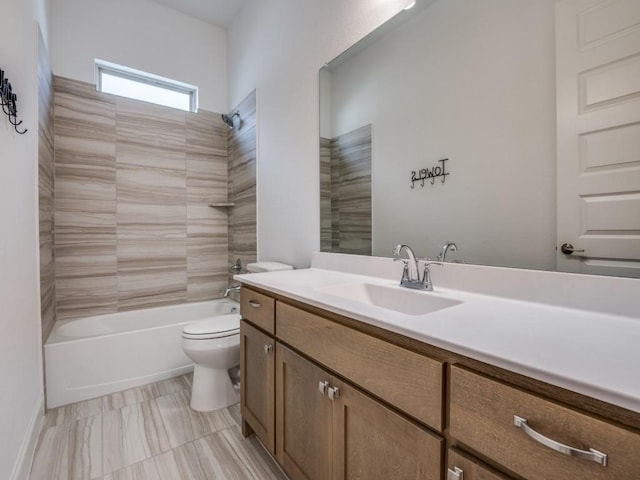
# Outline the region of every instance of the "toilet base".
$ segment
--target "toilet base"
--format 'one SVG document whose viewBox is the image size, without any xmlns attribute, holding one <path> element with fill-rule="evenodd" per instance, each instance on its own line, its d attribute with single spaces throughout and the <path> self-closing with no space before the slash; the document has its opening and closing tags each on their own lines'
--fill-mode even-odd
<svg viewBox="0 0 640 480">
<path fill-rule="evenodd" d="M 194 371 L 190 406 L 193 410 L 205 412 L 227 407 L 240 401 L 240 392 L 233 388 L 232 382 L 226 369 L 214 369 L 201 365 L 195 365 Z"/>
</svg>

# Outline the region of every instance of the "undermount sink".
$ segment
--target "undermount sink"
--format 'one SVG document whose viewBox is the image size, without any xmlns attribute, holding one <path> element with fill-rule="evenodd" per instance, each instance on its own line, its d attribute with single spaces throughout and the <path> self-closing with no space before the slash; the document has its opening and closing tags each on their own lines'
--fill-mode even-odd
<svg viewBox="0 0 640 480">
<path fill-rule="evenodd" d="M 318 288 L 318 291 L 350 300 L 391 310 L 409 315 L 422 315 L 457 305 L 463 302 L 453 299 L 439 296 L 432 293 L 395 287 L 364 283 L 349 283 Z"/>
</svg>

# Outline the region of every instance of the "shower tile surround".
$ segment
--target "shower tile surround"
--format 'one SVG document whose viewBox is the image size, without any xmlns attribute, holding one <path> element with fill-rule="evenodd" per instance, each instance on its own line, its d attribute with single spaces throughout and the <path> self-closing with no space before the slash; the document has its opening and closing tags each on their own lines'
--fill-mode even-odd
<svg viewBox="0 0 640 480">
<path fill-rule="evenodd" d="M 38 62 L 37 71 L 38 93 L 38 180 L 39 202 L 39 229 L 41 320 L 43 338 L 47 337 L 51 331 L 56 320 L 55 303 L 54 237 L 54 139 L 53 76 L 46 46 L 41 33 L 38 28 Z"/>
<path fill-rule="evenodd" d="M 372 126 L 369 124 L 331 139 L 320 138 L 320 191 L 321 213 L 321 251 L 352 254 L 372 255 L 372 178 L 371 173 L 372 139 Z"/>
<path fill-rule="evenodd" d="M 100 479 L 107 480 L 127 479 L 146 480 L 204 479 L 209 478 L 262 479 L 282 480 L 286 478 L 254 438 L 244 439 L 241 434 L 239 405 L 206 413 L 195 412 L 189 408 L 191 375 L 186 375 L 51 410 L 47 413 L 38 444 L 30 476 L 32 480 Z"/>
<path fill-rule="evenodd" d="M 191 113 L 97 92 L 94 85 L 55 76 L 54 81 L 55 141 L 55 182 L 54 223 L 55 293 L 57 319 L 63 319 L 208 299 L 219 297 L 228 284 L 228 264 L 238 256 L 255 261 L 255 92 L 243 105 L 243 125 L 237 139 L 224 125 L 218 114 L 202 111 Z M 235 201 L 238 207 L 230 209 L 208 207 L 209 202 Z M 227 159 L 227 143 L 231 153 Z"/>
<path fill-rule="evenodd" d="M 256 141 L 257 137 L 256 92 L 254 89 L 233 111 L 239 111 L 241 122 L 236 121 L 236 128 L 228 130 L 229 160 L 229 201 L 234 204 L 229 213 L 229 269 L 233 264 L 239 258 L 244 266 L 257 260 L 257 236 L 256 221 L 257 217 L 256 200 Z M 229 274 L 229 282 L 231 283 L 233 274 Z"/>
</svg>

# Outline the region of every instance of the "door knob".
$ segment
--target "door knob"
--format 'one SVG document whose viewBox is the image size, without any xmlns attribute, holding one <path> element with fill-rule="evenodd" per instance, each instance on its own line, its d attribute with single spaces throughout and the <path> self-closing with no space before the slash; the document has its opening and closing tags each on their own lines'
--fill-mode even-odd
<svg viewBox="0 0 640 480">
<path fill-rule="evenodd" d="M 572 244 L 568 243 L 565 243 L 561 245 L 561 253 L 569 255 L 575 252 L 582 252 L 586 251 L 584 249 L 580 249 L 574 248 Z"/>
</svg>

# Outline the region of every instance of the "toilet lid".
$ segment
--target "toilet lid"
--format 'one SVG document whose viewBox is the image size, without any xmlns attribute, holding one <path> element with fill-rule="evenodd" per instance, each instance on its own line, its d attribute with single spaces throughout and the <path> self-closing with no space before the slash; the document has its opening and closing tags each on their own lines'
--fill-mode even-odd
<svg viewBox="0 0 640 480">
<path fill-rule="evenodd" d="M 201 339 L 206 339 L 224 337 L 234 335 L 239 333 L 240 315 L 233 313 L 209 318 L 190 323 L 183 328 L 183 337 Z"/>
</svg>

